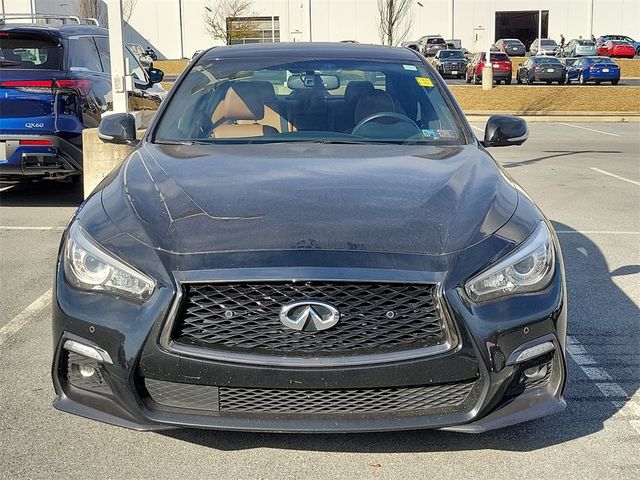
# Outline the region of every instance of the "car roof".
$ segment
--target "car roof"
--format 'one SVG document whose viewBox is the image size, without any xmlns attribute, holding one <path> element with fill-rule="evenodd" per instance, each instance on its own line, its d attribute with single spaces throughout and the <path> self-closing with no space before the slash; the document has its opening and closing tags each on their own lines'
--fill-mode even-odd
<svg viewBox="0 0 640 480">
<path fill-rule="evenodd" d="M 419 60 L 418 55 L 411 49 L 377 45 L 334 42 L 293 42 L 289 43 L 274 43 L 233 45 L 216 47 L 210 49 L 203 55 L 202 60 L 219 59 L 227 59 L 276 56 L 299 57 L 307 58 L 312 57 L 346 59 L 361 58 L 402 61 L 414 61 Z"/>
<path fill-rule="evenodd" d="M 0 30 L 21 33 L 39 33 L 53 37 L 64 38 L 68 38 L 77 35 L 100 35 L 108 36 L 110 31 L 105 28 L 89 25 L 69 24 L 63 25 L 37 25 L 30 23 L 0 23 Z"/>
<path fill-rule="evenodd" d="M 61 38 L 66 38 L 77 35 L 93 35 L 108 36 L 108 29 L 90 25 L 76 24 L 54 25 L 43 24 L 41 25 L 32 24 L 8 23 L 0 24 L 0 30 L 5 31 L 11 31 L 21 33 L 39 33 Z"/>
</svg>

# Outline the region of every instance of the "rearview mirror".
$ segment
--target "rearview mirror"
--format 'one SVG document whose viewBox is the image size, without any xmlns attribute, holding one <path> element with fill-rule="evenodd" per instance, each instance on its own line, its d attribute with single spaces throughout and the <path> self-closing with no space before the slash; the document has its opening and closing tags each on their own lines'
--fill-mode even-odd
<svg viewBox="0 0 640 480">
<path fill-rule="evenodd" d="M 519 117 L 504 115 L 493 115 L 488 120 L 485 128 L 484 139 L 482 145 L 486 147 L 499 147 L 517 145 L 523 144 L 528 139 L 528 129 L 526 121 Z"/>
<path fill-rule="evenodd" d="M 151 85 L 152 84 L 160 83 L 163 79 L 164 77 L 164 73 L 162 70 L 155 68 L 151 68 L 148 70 L 148 74 Z"/>
<path fill-rule="evenodd" d="M 319 87 L 321 85 L 327 90 L 334 90 L 340 87 L 340 81 L 338 75 L 299 74 L 291 75 L 287 80 L 287 87 L 292 90 Z"/>
<path fill-rule="evenodd" d="M 98 137 L 103 141 L 107 143 L 122 144 L 131 145 L 137 143 L 136 138 L 136 128 L 135 119 L 133 115 L 126 113 L 116 113 L 103 116 L 98 129 Z"/>
</svg>

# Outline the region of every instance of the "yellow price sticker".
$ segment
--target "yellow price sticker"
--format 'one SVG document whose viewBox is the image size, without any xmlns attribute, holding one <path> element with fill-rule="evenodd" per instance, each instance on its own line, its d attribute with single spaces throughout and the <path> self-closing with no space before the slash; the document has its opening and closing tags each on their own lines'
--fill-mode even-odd
<svg viewBox="0 0 640 480">
<path fill-rule="evenodd" d="M 430 78 L 422 77 L 415 77 L 418 84 L 423 87 L 434 87 L 434 85 L 431 79 Z"/>
</svg>

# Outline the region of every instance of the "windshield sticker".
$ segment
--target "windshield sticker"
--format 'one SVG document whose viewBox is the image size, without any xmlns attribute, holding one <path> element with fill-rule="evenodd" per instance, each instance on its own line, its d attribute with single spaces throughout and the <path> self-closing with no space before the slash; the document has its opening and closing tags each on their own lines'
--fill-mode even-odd
<svg viewBox="0 0 640 480">
<path fill-rule="evenodd" d="M 425 138 L 436 139 L 440 138 L 439 137 L 438 131 L 434 129 L 422 129 L 422 133 Z"/>
<path fill-rule="evenodd" d="M 444 129 L 438 129 L 437 132 L 439 137 L 442 138 L 457 138 L 456 134 L 452 130 Z"/>
<path fill-rule="evenodd" d="M 417 67 L 414 65 L 407 64 L 403 64 L 403 68 L 406 70 L 413 71 L 417 71 Z"/>
<path fill-rule="evenodd" d="M 434 87 L 434 85 L 431 79 L 426 77 L 415 77 L 418 84 L 423 87 Z"/>
</svg>

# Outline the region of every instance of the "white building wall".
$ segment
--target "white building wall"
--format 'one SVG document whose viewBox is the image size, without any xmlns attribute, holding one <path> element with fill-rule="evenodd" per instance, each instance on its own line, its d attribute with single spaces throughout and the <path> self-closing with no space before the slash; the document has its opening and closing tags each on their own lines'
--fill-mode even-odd
<svg viewBox="0 0 640 480">
<path fill-rule="evenodd" d="M 593 2 L 593 33 L 597 36 L 609 33 L 625 34 L 637 39 L 640 35 L 640 0 L 420 0 L 421 8 L 416 0 L 412 10 L 413 26 L 409 38 L 414 39 L 422 35 L 440 33 L 446 38 L 450 37 L 452 5 L 454 11 L 453 38 L 459 38 L 467 49 L 474 50 L 474 29 L 484 29 L 487 41 L 495 39 L 495 11 L 522 11 L 549 10 L 549 35 L 557 40 L 562 33 L 566 39 L 589 36 L 589 5 Z M 313 41 L 355 40 L 365 43 L 379 43 L 377 0 L 253 0 L 253 11 L 258 16 L 276 16 L 280 18 L 280 41 L 308 41 L 310 37 L 310 22 L 312 26 L 311 37 Z M 127 41 L 150 45 L 164 58 L 190 57 L 194 51 L 218 44 L 206 32 L 203 21 L 204 7 L 208 0 L 139 0 L 126 30 Z M 41 13 L 73 13 L 73 0 L 33 0 L 36 10 Z M 3 0 L 6 12 L 29 12 L 32 0 Z M 180 10 L 182 10 L 182 43 L 180 31 Z M 309 2 L 311 2 L 312 22 L 309 21 Z"/>
</svg>

